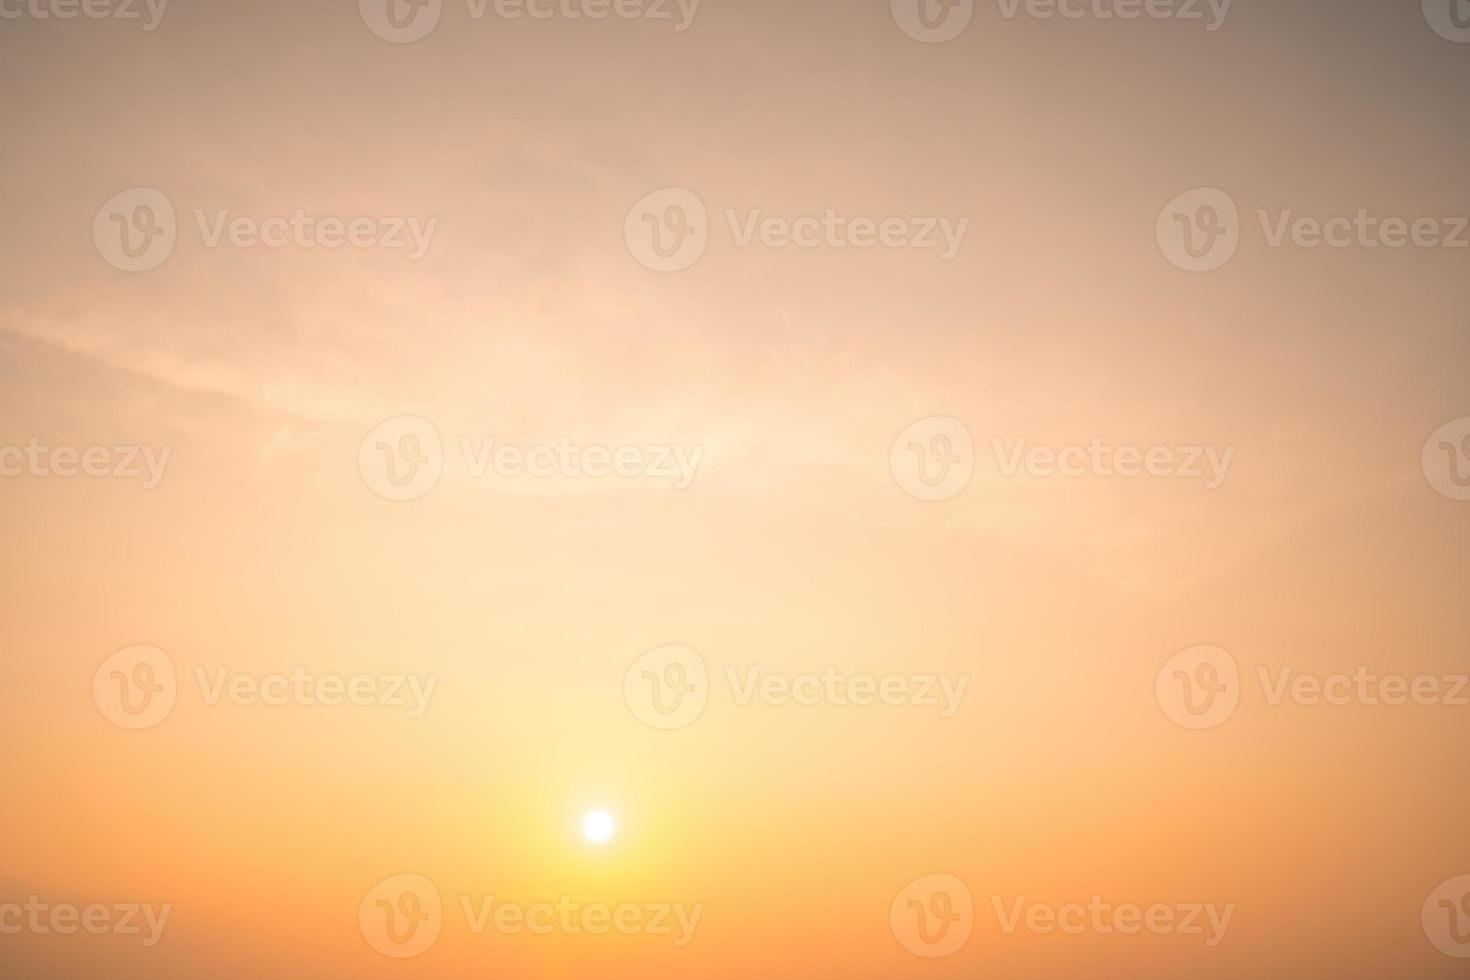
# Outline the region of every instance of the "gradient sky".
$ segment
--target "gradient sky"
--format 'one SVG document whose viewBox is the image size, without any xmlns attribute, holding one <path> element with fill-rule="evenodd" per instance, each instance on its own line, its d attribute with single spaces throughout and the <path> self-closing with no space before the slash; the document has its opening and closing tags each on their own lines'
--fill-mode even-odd
<svg viewBox="0 0 1470 980">
<path fill-rule="evenodd" d="M 1470 46 L 1436 36 L 1417 2 L 1237 0 L 1219 31 L 1176 20 L 1012 19 L 981 1 L 965 34 L 936 45 L 906 37 L 883 0 L 704 0 L 686 32 L 665 22 L 473 19 L 453 0 L 428 38 L 400 45 L 374 37 L 353 2 L 172 0 L 156 31 L 120 21 L 1 19 L 0 445 L 170 447 L 164 480 L 0 478 L 5 610 L 0 631 L 0 901 L 171 903 L 167 936 L 152 950 L 122 936 L 0 936 L 0 973 L 52 978 L 803 978 L 1461 976 L 1425 938 L 1419 910 L 1433 888 L 1470 870 L 1466 707 L 1268 705 L 1255 671 L 1465 673 L 1470 504 L 1435 493 L 1420 461 L 1429 433 L 1470 413 L 1470 250 L 1268 247 L 1255 212 L 1445 218 L 1470 213 Z M 701 447 L 698 479 L 682 491 L 653 480 L 475 479 L 452 460 L 432 494 L 405 504 L 379 498 L 358 468 L 363 437 L 396 416 L 429 418 L 444 438 Z M 697 649 L 713 669 L 971 675 L 963 710 L 947 720 L 921 708 L 741 705 L 718 683 L 699 722 L 675 732 L 642 725 L 623 700 L 624 675 L 643 652 L 670 643 Z M 909 955 L 889 930 L 889 905 L 908 882 L 932 872 L 958 876 L 987 911 L 992 899 L 1234 904 L 1229 938 L 1002 935 L 986 912 L 961 952 L 933 962 Z M 696 941 L 681 949 L 658 937 L 469 935 L 457 913 L 459 896 L 703 905 Z M 191 681 L 195 667 L 261 674 L 301 666 L 319 673 L 433 673 L 438 689 L 422 719 L 385 708 L 205 705 Z M 755 208 L 772 215 L 951 216 L 971 222 L 952 262 L 923 250 L 737 247 L 723 215 Z M 437 218 L 428 252 L 203 247 L 193 210 L 262 216 L 314 214 Z M 1006 476 L 989 447 L 1021 438 L 1040 445 L 1233 446 L 1227 481 Z M 1250 678 L 1228 725 L 1185 732 L 1155 702 L 1154 677 L 1172 654 L 1202 643 L 1227 648 Z M 416 960 L 383 958 L 358 933 L 358 902 L 384 877 L 426 875 L 452 906 L 438 944 Z M 963 419 L 978 447 L 973 481 L 954 499 L 926 504 L 902 492 L 888 466 L 895 436 L 929 415 Z M 122 731 L 93 703 L 92 676 L 112 653 L 139 643 L 166 650 L 182 675 L 178 706 L 154 729 Z M 1193 187 L 1223 188 L 1240 207 L 1243 237 L 1233 261 L 1208 275 L 1175 269 L 1154 237 L 1161 208 Z M 163 190 L 179 213 L 179 245 L 157 270 L 120 272 L 93 246 L 92 220 L 107 199 L 134 186 Z M 633 203 L 668 186 L 697 192 L 714 225 L 703 259 L 677 274 L 644 269 L 623 239 Z M 594 805 L 618 815 L 615 841 L 591 848 L 576 827 Z"/>
</svg>

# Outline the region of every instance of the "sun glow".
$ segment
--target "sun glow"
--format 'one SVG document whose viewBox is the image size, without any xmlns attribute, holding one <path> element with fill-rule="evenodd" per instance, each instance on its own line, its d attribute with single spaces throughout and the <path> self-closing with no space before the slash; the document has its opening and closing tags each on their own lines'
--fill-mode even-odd
<svg viewBox="0 0 1470 980">
<path fill-rule="evenodd" d="M 617 826 L 611 814 L 603 810 L 596 810 L 588 813 L 584 817 L 582 823 L 583 835 L 588 841 L 599 844 L 604 843 L 611 839 Z"/>
</svg>

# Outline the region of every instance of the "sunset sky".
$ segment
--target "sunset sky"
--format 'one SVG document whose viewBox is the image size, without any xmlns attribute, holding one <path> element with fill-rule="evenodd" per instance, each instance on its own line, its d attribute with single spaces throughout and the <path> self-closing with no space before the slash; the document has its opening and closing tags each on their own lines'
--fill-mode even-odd
<svg viewBox="0 0 1470 980">
<path fill-rule="evenodd" d="M 638 0 L 511 3 L 383 0 L 136 0 L 138 18 L 37 16 L 59 0 L 0 0 L 0 268 L 0 578 L 8 598 L 0 625 L 0 974 L 44 980 L 511 978 L 886 980 L 894 978 L 1458 977 L 1470 955 L 1470 898 L 1451 932 L 1470 866 L 1470 706 L 1466 555 L 1470 542 L 1470 31 L 1432 0 L 1177 0 L 1174 16 L 1102 17 L 1130 0 L 1062 0 L 1071 18 L 1004 0 Z M 1105 932 L 1003 927 L 1015 904 L 1084 905 L 1230 908 L 1224 934 Z M 965 886 L 973 932 L 945 957 L 905 932 L 910 885 L 938 874 Z M 5 916 L 35 896 L 48 905 L 169 908 L 160 935 L 62 933 Z M 545 935 L 473 920 L 494 904 L 636 907 L 642 927 L 603 935 L 558 921 Z M 1439 701 L 1395 705 L 1355 684 L 1340 704 L 1314 703 L 1282 678 L 1432 677 Z M 401 875 L 433 884 L 438 937 L 413 956 L 373 924 L 405 910 Z M 1191 685 L 1228 661 L 1228 718 L 1192 712 Z M 1236 251 L 1191 252 L 1169 229 L 1207 234 L 1215 214 Z M 1343 245 L 1313 245 L 1310 223 L 1358 215 Z M 583 818 L 601 810 L 616 824 L 608 841 L 589 841 Z M 661 714 L 687 681 L 698 715 Z M 1385 220 L 1410 228 L 1408 244 L 1384 245 Z M 1123 447 L 1159 464 L 1130 477 Z"/>
</svg>

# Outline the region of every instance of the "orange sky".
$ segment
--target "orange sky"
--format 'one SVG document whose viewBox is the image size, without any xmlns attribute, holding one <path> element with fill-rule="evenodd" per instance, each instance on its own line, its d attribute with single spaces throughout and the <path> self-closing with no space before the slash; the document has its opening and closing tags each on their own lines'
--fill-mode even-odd
<svg viewBox="0 0 1470 980">
<path fill-rule="evenodd" d="M 1470 46 L 1438 35 L 1416 3 L 1234 3 L 1216 30 L 1189 19 L 1044 18 L 979 1 L 962 33 L 929 44 L 886 2 L 624 2 L 641 16 L 510 18 L 450 0 L 420 40 L 383 40 L 355 4 L 170 0 L 158 19 L 52 19 L 0 0 L 1 157 L 6 175 L 0 252 L 0 470 L 2 581 L 0 964 L 27 978 L 679 978 L 1460 976 L 1429 933 L 1470 865 L 1462 744 L 1470 705 L 1272 702 L 1282 675 L 1464 675 L 1469 507 L 1434 461 L 1469 413 L 1466 258 L 1459 248 L 1271 245 L 1281 219 L 1432 218 L 1445 231 L 1470 210 L 1464 93 Z M 1223 936 L 1002 928 L 1018 900 L 1055 908 L 1106 904 L 1231 909 Z M 658 907 L 696 917 L 689 936 L 473 928 L 490 898 L 499 904 Z M 6 931 L 6 905 L 169 906 L 161 938 Z M 936 874 L 968 889 L 973 932 L 949 957 L 915 956 L 904 944 L 908 886 Z M 415 957 L 382 956 L 370 938 L 378 884 L 406 874 L 434 885 L 438 938 Z M 1235 206 L 1233 257 L 1210 272 L 1179 269 L 1167 204 L 1205 187 Z M 1223 721 L 1188 731 L 1164 665 L 1200 645 L 1227 653 L 1238 703 Z M 1025 448 L 1081 461 L 1092 445 L 1218 460 L 1217 478 L 1011 469 Z M 702 711 L 661 729 L 639 694 L 648 678 L 693 677 Z M 144 719 L 115 699 L 143 661 L 166 672 L 172 705 Z M 905 468 L 914 448 L 961 454 L 952 486 Z M 131 258 L 109 234 L 141 234 L 168 221 L 170 250 Z M 905 685 L 901 703 L 852 703 L 852 678 Z M 612 842 L 585 842 L 578 824 L 595 807 L 616 815 Z M 116 472 L 68 478 L 60 446 Z M 648 229 L 703 250 L 658 257 Z M 692 676 L 640 658 L 673 645 Z M 330 247 L 359 218 L 366 245 Z"/>
</svg>

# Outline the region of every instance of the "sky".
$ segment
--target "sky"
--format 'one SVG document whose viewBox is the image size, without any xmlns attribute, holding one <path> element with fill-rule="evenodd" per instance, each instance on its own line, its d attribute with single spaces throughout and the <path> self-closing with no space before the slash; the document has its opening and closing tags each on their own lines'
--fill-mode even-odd
<svg viewBox="0 0 1470 980">
<path fill-rule="evenodd" d="M 1470 725 L 1465 556 L 1470 545 L 1470 134 L 1470 2 L 939 0 L 379 0 L 0 1 L 0 543 L 0 745 L 0 964 L 35 980 L 83 978 L 803 978 L 1459 976 L 1470 951 L 1469 769 L 1455 751 Z M 585 814 L 613 817 L 611 840 L 587 840 Z"/>
</svg>

